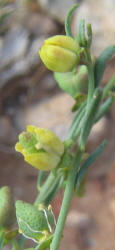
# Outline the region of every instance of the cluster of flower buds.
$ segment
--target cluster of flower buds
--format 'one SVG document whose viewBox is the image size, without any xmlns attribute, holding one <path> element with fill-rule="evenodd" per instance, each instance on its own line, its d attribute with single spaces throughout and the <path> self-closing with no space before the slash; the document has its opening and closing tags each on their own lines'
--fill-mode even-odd
<svg viewBox="0 0 115 250">
<path fill-rule="evenodd" d="M 16 151 L 17 151 L 23 154 L 25 161 L 32 165 L 34 167 L 38 169 L 47 171 L 50 170 L 54 169 L 59 163 L 64 152 L 64 145 L 58 137 L 52 132 L 46 129 L 40 128 L 33 126 L 29 125 L 28 127 L 27 125 L 27 130 L 26 132 L 22 132 L 19 136 L 19 141 L 16 145 Z"/>
<path fill-rule="evenodd" d="M 70 71 L 79 63 L 80 59 L 81 48 L 79 46 L 78 42 L 73 39 L 73 38 L 62 35 L 56 35 L 44 41 L 44 43 L 39 52 L 39 54 L 46 67 L 51 70 L 55 72 L 66 72 Z"/>
<path fill-rule="evenodd" d="M 1 188 L 0 189 L 0 227 L 2 227 L 8 229 L 12 226 L 15 220 L 15 210 L 13 196 L 10 188 L 6 186 L 5 186 Z"/>
<path fill-rule="evenodd" d="M 53 234 L 56 224 L 55 218 L 53 213 L 52 210 L 51 206 L 50 204 L 48 208 L 41 204 L 39 204 L 38 208 L 28 203 L 26 203 L 22 201 L 17 201 L 16 204 L 16 214 L 19 227 L 19 232 L 25 236 L 25 237 L 33 240 L 33 241 L 41 243 L 42 242 L 46 240 Z"/>
</svg>

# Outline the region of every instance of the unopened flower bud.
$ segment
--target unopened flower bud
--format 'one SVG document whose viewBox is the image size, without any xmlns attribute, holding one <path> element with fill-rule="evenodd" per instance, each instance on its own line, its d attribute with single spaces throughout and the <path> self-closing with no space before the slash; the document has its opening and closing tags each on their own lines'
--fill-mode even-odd
<svg viewBox="0 0 115 250">
<path fill-rule="evenodd" d="M 22 201 L 17 201 L 16 204 L 16 214 L 19 227 L 19 232 L 21 233 L 27 238 L 31 239 L 36 242 L 41 242 L 45 240 L 50 236 L 51 236 L 54 230 L 55 226 L 55 218 L 53 213 L 51 209 L 51 207 L 47 208 L 41 204 L 40 204 L 38 208 L 37 208 L 30 204 Z"/>
<path fill-rule="evenodd" d="M 80 59 L 80 52 L 81 50 L 77 41 L 70 37 L 62 35 L 58 35 L 47 39 L 42 46 L 39 52 L 41 58 L 43 62 L 48 69 L 53 71 L 56 72 L 66 72 L 70 71 L 79 63 Z"/>
<path fill-rule="evenodd" d="M 0 189 L 0 226 L 5 227 L 3 228 L 7 228 L 11 227 L 15 220 L 15 209 L 14 205 L 13 196 L 10 188 L 6 186 L 5 186 L 1 188 Z"/>
<path fill-rule="evenodd" d="M 28 127 L 27 125 L 27 131 L 20 134 L 19 137 L 19 141 L 16 145 L 16 151 L 17 151 L 23 154 L 25 161 L 32 165 L 34 167 L 41 170 L 47 170 L 45 171 L 51 170 L 57 166 L 61 159 L 62 154 L 63 156 L 64 150 L 64 145 L 58 137 L 52 132 L 46 129 L 40 128 L 38 128 L 34 126 L 29 125 Z"/>
</svg>

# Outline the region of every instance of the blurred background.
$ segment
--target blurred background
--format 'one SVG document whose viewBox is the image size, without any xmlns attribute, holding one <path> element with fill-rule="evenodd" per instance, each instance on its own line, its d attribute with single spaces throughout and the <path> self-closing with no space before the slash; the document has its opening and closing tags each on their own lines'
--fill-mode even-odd
<svg viewBox="0 0 115 250">
<path fill-rule="evenodd" d="M 93 29 L 93 38 L 92 53 L 97 56 L 107 46 L 114 43 L 115 39 L 115 0 L 83 0 L 81 1 L 69 0 L 0 0 L 0 187 L 8 185 L 12 188 L 15 199 L 21 199 L 27 202 L 33 202 L 37 193 L 36 185 L 37 175 L 37 171 L 23 161 L 22 156 L 15 152 L 14 147 L 20 131 L 24 130 L 27 124 L 31 124 L 46 128 L 51 129 L 63 140 L 65 137 L 73 116 L 70 111 L 73 104 L 72 98 L 59 89 L 53 77 L 52 73 L 45 68 L 38 55 L 38 51 L 46 37 L 58 34 L 64 34 L 64 22 L 65 16 L 69 8 L 75 3 L 79 3 L 79 7 L 73 16 L 72 25 L 73 34 L 77 33 L 78 23 L 80 18 L 85 18 L 87 22 L 91 22 Z M 74 197 L 68 217 L 62 243 L 60 250 L 102 250 L 115 249 L 115 238 L 114 234 L 115 230 L 115 110 L 115 103 L 112 108 L 102 120 L 94 127 L 88 140 L 87 149 L 90 153 L 105 138 L 109 141 L 106 149 L 102 156 L 90 170 L 86 187 L 86 192 L 84 197 L 79 199 Z M 103 79 L 103 85 L 105 85 L 115 71 L 115 57 L 109 63 Z M 59 193 L 53 202 L 54 212 L 58 215 L 63 194 Z M 11 249 L 5 247 L 4 250 Z"/>
</svg>

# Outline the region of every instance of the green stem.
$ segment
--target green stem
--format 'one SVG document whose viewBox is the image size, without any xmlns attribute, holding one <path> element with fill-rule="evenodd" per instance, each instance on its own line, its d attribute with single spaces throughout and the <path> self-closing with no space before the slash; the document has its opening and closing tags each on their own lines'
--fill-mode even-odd
<svg viewBox="0 0 115 250">
<path fill-rule="evenodd" d="M 81 161 L 82 153 L 81 151 L 78 151 L 74 161 L 73 163 L 73 167 L 70 172 L 68 176 L 67 183 L 66 182 L 66 187 L 63 200 L 62 205 L 59 216 L 56 228 L 54 235 L 54 237 L 50 247 L 50 250 L 58 250 L 64 227 L 68 211 L 70 206 L 70 201 L 71 203 L 74 187 L 76 175 L 75 173 L 76 173 L 79 167 Z"/>
<path fill-rule="evenodd" d="M 100 107 L 96 115 L 95 119 L 95 123 L 99 121 L 105 114 L 107 112 L 114 101 L 114 96 L 110 96 Z"/>
<path fill-rule="evenodd" d="M 78 4 L 74 4 L 72 8 L 68 11 L 65 21 L 65 31 L 67 36 L 73 37 L 72 34 L 71 29 L 71 25 L 70 21 L 72 14 L 74 11 L 78 6 Z"/>
<path fill-rule="evenodd" d="M 91 61 L 90 61 L 87 66 L 88 72 L 88 95 L 87 102 L 87 106 L 89 106 L 90 102 L 92 99 L 94 91 L 94 67 Z"/>
<path fill-rule="evenodd" d="M 52 184 L 56 178 L 55 177 L 52 172 L 51 172 L 48 177 L 40 192 L 36 199 L 34 204 L 35 206 L 41 202 L 42 199 L 43 201 L 43 198 L 46 194 L 50 186 L 51 188 Z"/>
<path fill-rule="evenodd" d="M 107 97 L 109 93 L 115 85 L 115 74 L 112 78 L 104 88 L 103 93 L 103 99 Z"/>
<path fill-rule="evenodd" d="M 66 140 L 67 139 L 73 139 L 76 129 L 77 130 L 80 123 L 81 119 L 84 115 L 86 103 L 85 101 L 81 106 L 77 112 L 76 116 L 75 116 L 70 128 L 69 129 L 67 136 Z"/>
<path fill-rule="evenodd" d="M 4 249 L 3 248 L 5 235 L 4 229 L 0 227 L 0 250 Z"/>
<path fill-rule="evenodd" d="M 14 238 L 12 241 L 12 250 L 20 250 L 19 245 L 18 247 L 18 243 Z"/>
</svg>

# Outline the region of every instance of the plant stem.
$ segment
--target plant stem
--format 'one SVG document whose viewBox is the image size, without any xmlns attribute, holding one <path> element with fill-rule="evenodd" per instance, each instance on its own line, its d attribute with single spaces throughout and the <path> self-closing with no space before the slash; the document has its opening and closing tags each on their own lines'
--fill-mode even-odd
<svg viewBox="0 0 115 250">
<path fill-rule="evenodd" d="M 87 66 L 88 72 L 88 95 L 87 102 L 87 106 L 89 106 L 90 102 L 92 99 L 92 98 L 94 91 L 94 68 L 92 62 L 90 61 Z"/>
<path fill-rule="evenodd" d="M 76 129 L 77 130 L 81 120 L 84 115 L 86 103 L 85 101 L 81 106 L 77 112 L 77 114 L 76 114 L 70 127 L 68 132 L 66 140 L 67 139 L 73 139 L 74 136 L 76 140 L 75 133 Z"/>
<path fill-rule="evenodd" d="M 62 205 L 59 216 L 56 228 L 54 235 L 54 237 L 50 247 L 50 250 L 58 250 L 64 227 L 67 215 L 70 205 L 70 203 L 72 199 L 73 191 L 75 182 L 76 174 L 77 171 L 79 167 L 81 161 L 82 153 L 79 149 L 77 153 L 77 154 L 74 160 L 72 169 L 71 169 L 69 174 L 68 177 L 65 190 L 64 196 L 63 200 Z"/>
<path fill-rule="evenodd" d="M 103 94 L 103 99 L 106 98 L 109 93 L 109 90 L 110 92 L 115 85 L 115 74 L 112 78 L 111 80 L 110 78 L 110 80 L 106 86 L 104 87 Z"/>
<path fill-rule="evenodd" d="M 42 199 L 43 201 L 44 194 L 45 196 L 48 190 L 52 185 L 52 184 L 55 180 L 56 178 L 53 174 L 52 172 L 51 172 L 48 177 L 39 194 L 35 201 L 34 205 L 36 206 L 37 205 L 41 202 Z"/>
<path fill-rule="evenodd" d="M 68 11 L 65 21 L 65 31 L 67 36 L 73 37 L 72 34 L 71 30 L 71 26 L 70 19 L 74 10 L 78 7 L 78 4 L 77 4 L 73 5 L 73 7 Z"/>
</svg>

